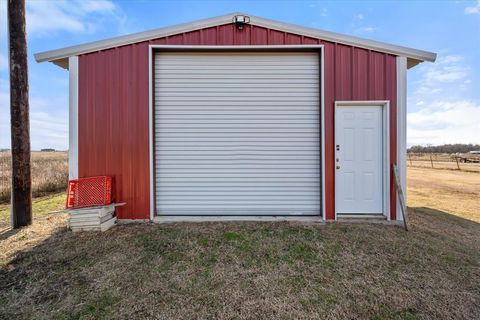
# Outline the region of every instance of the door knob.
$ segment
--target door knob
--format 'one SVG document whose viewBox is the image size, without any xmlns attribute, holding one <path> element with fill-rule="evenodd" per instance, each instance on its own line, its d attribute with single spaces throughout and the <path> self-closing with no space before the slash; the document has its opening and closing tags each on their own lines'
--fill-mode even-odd
<svg viewBox="0 0 480 320">
<path fill-rule="evenodd" d="M 337 171 L 339 168 L 340 170 L 340 166 L 336 166 Z"/>
</svg>

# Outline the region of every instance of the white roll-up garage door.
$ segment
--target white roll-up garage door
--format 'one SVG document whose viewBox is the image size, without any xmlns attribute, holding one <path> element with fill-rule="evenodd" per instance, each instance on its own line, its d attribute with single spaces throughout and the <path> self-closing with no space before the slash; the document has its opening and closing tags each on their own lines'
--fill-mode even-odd
<svg viewBox="0 0 480 320">
<path fill-rule="evenodd" d="M 320 139 L 319 56 L 315 53 L 254 53 L 250 52 L 210 53 L 159 53 L 155 55 L 154 83 L 155 197 L 156 215 L 320 215 Z"/>
</svg>

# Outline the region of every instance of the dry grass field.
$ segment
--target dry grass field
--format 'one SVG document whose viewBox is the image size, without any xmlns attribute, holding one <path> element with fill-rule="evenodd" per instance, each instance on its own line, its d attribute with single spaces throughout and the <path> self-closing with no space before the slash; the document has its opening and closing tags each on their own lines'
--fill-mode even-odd
<svg viewBox="0 0 480 320">
<path fill-rule="evenodd" d="M 233 319 L 477 319 L 480 312 L 480 216 L 478 208 L 480 191 L 480 173 L 410 168 L 408 195 L 412 228 L 408 233 L 398 226 L 361 223 L 304 224 L 286 223 L 217 223 L 154 225 L 150 224 L 117 226 L 105 233 L 86 233 L 74 234 L 66 230 L 65 214 L 47 213 L 63 207 L 64 193 L 35 200 L 35 224 L 19 231 L 8 230 L 0 231 L 0 319 Z M 6 227 L 8 209 L 0 206 L 0 224 Z"/>
<path fill-rule="evenodd" d="M 408 205 L 411 207 L 421 207 L 439 210 L 467 219 L 480 223 L 480 173 L 467 172 L 455 170 L 441 170 L 425 168 L 410 168 L 408 170 Z M 470 164 L 479 166 L 480 168 L 480 164 Z"/>
<path fill-rule="evenodd" d="M 67 152 L 32 152 L 32 193 L 34 197 L 42 196 L 66 189 L 68 177 L 68 156 Z M 10 152 L 0 152 L 0 203 L 10 201 L 11 179 L 11 157 Z"/>
</svg>

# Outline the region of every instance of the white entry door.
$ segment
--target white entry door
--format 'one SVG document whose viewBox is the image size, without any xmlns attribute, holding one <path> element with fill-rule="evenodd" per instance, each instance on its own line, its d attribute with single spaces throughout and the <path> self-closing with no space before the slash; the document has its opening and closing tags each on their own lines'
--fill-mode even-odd
<svg viewBox="0 0 480 320">
<path fill-rule="evenodd" d="M 336 213 L 341 214 L 383 214 L 383 149 L 382 106 L 337 106 L 335 118 L 335 183 Z"/>
</svg>

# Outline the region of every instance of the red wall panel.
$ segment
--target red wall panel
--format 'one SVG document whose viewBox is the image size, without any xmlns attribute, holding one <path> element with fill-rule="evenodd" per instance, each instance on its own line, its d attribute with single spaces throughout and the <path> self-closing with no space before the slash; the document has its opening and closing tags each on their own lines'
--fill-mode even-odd
<svg viewBox="0 0 480 320">
<path fill-rule="evenodd" d="M 117 201 L 126 201 L 127 205 L 118 209 L 118 217 L 124 219 L 148 219 L 150 210 L 149 205 L 149 191 L 148 74 L 148 44 L 189 45 L 267 45 L 324 44 L 325 153 L 326 219 L 333 219 L 335 214 L 334 199 L 334 101 L 339 100 L 390 100 L 390 149 L 391 164 L 396 163 L 396 57 L 387 54 L 325 41 L 318 39 L 250 25 L 241 30 L 237 30 L 232 23 L 167 37 L 92 53 L 81 55 L 79 61 L 79 176 L 110 175 L 115 177 L 116 186 L 114 195 Z M 391 181 L 391 215 L 395 218 L 395 191 Z"/>
<path fill-rule="evenodd" d="M 251 45 L 264 45 L 268 43 L 268 29 L 260 27 L 253 27 L 251 30 Z"/>
<path fill-rule="evenodd" d="M 367 49 L 353 48 L 352 73 L 353 95 L 359 100 L 368 100 L 368 67 L 369 69 L 368 58 L 369 53 Z"/>
</svg>

